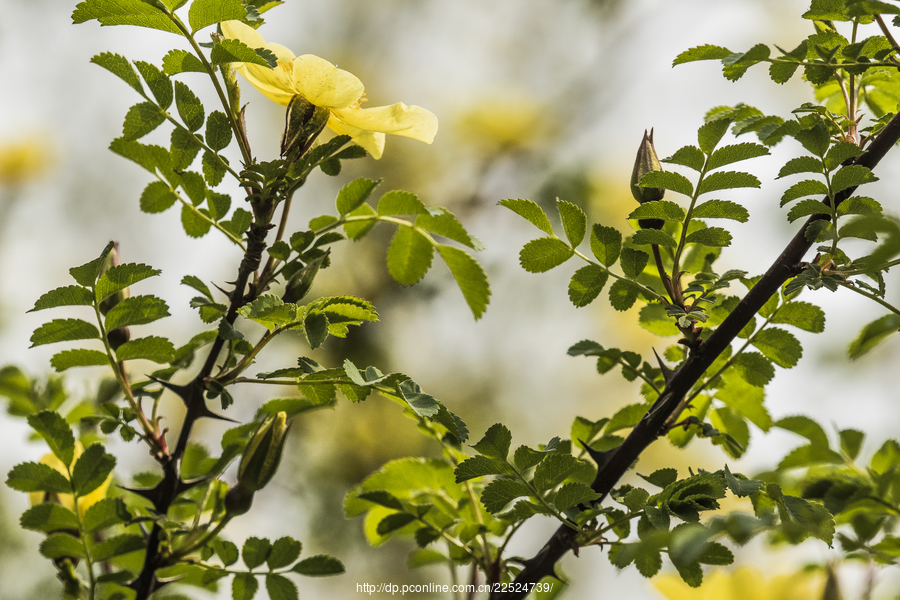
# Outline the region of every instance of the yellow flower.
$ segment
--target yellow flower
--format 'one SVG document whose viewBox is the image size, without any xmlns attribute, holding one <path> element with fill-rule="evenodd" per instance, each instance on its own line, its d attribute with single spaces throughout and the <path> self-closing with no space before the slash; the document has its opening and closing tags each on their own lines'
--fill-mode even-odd
<svg viewBox="0 0 900 600">
<path fill-rule="evenodd" d="M 418 106 L 408 106 L 403 103 L 365 109 L 360 108 L 360 103 L 366 101 L 363 84 L 357 77 L 314 55 L 295 56 L 290 50 L 279 44 L 270 44 L 254 29 L 238 21 L 221 22 L 221 29 L 226 38 L 239 40 L 251 48 L 265 48 L 277 55 L 278 63 L 274 69 L 248 63 L 235 63 L 235 69 L 264 96 L 286 107 L 295 95 L 300 95 L 315 106 L 328 109 L 331 113 L 327 124 L 335 133 L 348 135 L 377 159 L 382 156 L 386 133 L 408 137 L 430 144 L 433 140 L 438 128 L 437 118 L 430 112 Z"/>
<path fill-rule="evenodd" d="M 59 504 L 68 509 L 74 511 L 75 507 L 74 499 L 71 494 L 48 494 L 44 492 L 31 492 L 29 496 L 30 505 L 34 505 L 44 502 L 53 502 Z M 106 497 L 108 489 L 112 479 L 112 472 L 107 479 L 96 489 L 87 495 L 79 497 L 78 506 L 81 516 L 92 506 Z M 41 458 L 40 463 L 45 464 L 60 472 L 68 479 L 68 475 L 64 463 L 52 453 L 48 453 Z M 84 449 L 81 443 L 76 441 L 71 468 L 82 454 Z"/>
<path fill-rule="evenodd" d="M 653 585 L 668 600 L 819 600 L 822 596 L 824 581 L 821 576 L 802 573 L 787 575 L 780 575 L 768 580 L 757 570 L 749 567 L 741 567 L 731 571 L 717 569 L 708 574 L 699 588 L 691 588 L 677 574 L 666 574 L 654 578 Z"/>
<path fill-rule="evenodd" d="M 0 185 L 18 186 L 40 175 L 48 168 L 50 151 L 43 139 L 35 136 L 31 138 L 0 146 Z"/>
</svg>

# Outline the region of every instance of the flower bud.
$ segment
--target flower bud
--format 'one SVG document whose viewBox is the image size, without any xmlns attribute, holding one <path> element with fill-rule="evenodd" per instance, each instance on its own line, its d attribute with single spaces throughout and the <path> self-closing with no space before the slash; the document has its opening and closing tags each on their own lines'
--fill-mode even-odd
<svg viewBox="0 0 900 600">
<path fill-rule="evenodd" d="M 330 114 L 329 108 L 315 106 L 300 94 L 293 96 L 287 107 L 285 122 L 285 128 L 281 142 L 281 155 L 291 164 L 304 155 L 327 124 Z"/>
<path fill-rule="evenodd" d="M 266 486 L 276 472 L 280 462 L 288 428 L 286 413 L 282 411 L 273 416 L 268 417 L 259 427 L 244 451 L 240 464 L 238 474 L 238 484 L 247 491 L 255 492 Z"/>
<path fill-rule="evenodd" d="M 308 292 L 321 266 L 328 256 L 328 251 L 325 254 L 312 260 L 294 274 L 287 283 L 282 300 L 286 303 L 295 303 L 302 299 Z"/>
<path fill-rule="evenodd" d="M 227 63 L 219 65 L 227 93 L 229 105 L 232 114 L 236 115 L 240 115 L 240 102 L 241 92 L 234 69 L 231 63 Z"/>
<path fill-rule="evenodd" d="M 660 200 L 664 197 L 665 189 L 641 187 L 638 185 L 643 177 L 653 171 L 663 171 L 653 145 L 653 130 L 651 130 L 649 136 L 645 129 L 644 136 L 636 156 L 630 184 L 632 195 L 640 204 Z M 639 219 L 639 225 L 643 228 L 661 229 L 664 223 L 662 219 Z"/>
</svg>

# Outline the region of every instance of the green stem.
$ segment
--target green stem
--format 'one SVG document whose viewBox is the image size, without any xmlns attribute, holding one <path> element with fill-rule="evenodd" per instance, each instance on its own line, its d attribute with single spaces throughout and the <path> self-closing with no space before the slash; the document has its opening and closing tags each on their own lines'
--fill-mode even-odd
<svg viewBox="0 0 900 600">
<path fill-rule="evenodd" d="M 644 285 L 637 281 L 618 274 L 601 264 L 591 259 L 576 249 L 575 248 L 574 254 L 588 263 L 598 267 L 605 271 L 611 276 L 616 279 L 626 281 L 631 285 L 639 289 L 644 296 L 649 296 L 663 304 L 667 304 L 665 297 L 660 295 L 654 290 Z"/>
<path fill-rule="evenodd" d="M 203 138 L 196 134 L 172 117 L 169 112 L 159 107 L 165 116 L 167 120 L 171 122 L 175 127 L 185 131 L 207 152 L 215 157 L 224 169 L 236 179 L 240 180 L 239 174 L 230 167 L 230 166 L 218 152 L 214 151 L 204 142 Z M 144 96 L 148 101 L 153 102 L 149 97 Z"/>
<path fill-rule="evenodd" d="M 860 269 L 845 271 L 834 271 L 834 273 L 847 277 L 875 272 L 885 271 L 892 267 L 900 264 L 900 259 L 894 259 L 896 260 L 889 261 L 873 269 Z"/>
<path fill-rule="evenodd" d="M 890 311 L 900 316 L 900 310 L 881 298 L 863 289 L 850 284 L 846 282 L 838 282 L 843 287 L 872 300 L 886 308 Z"/>
<path fill-rule="evenodd" d="M 94 600 L 96 584 L 93 568 L 93 563 L 87 541 L 84 523 L 79 506 L 78 498 L 72 478 L 72 473 L 69 465 L 65 465 L 68 473 L 68 478 L 71 485 L 74 507 L 74 511 L 78 520 L 79 538 L 84 548 L 85 554 L 85 565 L 88 577 L 89 589 L 88 600 Z"/>
<path fill-rule="evenodd" d="M 672 279 L 672 286 L 676 296 L 672 301 L 683 308 L 684 308 L 681 296 L 681 281 L 680 262 L 686 243 L 687 234 L 693 211 L 700 194 L 700 190 L 705 177 L 708 171 L 709 156 L 706 156 L 698 180 L 694 189 L 684 221 L 682 223 L 682 229 L 678 245 L 675 252 L 673 260 Z"/>
<path fill-rule="evenodd" d="M 195 541 L 183 547 L 172 552 L 170 560 L 172 561 L 179 560 L 184 557 L 201 548 L 218 535 L 230 521 L 232 517 L 226 515 L 217 525 L 217 526 Z"/>
<path fill-rule="evenodd" d="M 246 252 L 246 247 L 241 239 L 236 236 L 210 217 L 198 209 L 192 202 L 185 200 L 177 189 L 170 186 L 170 190 L 174 193 L 177 199 L 186 207 L 194 213 L 194 215 L 207 222 L 213 227 L 225 234 L 227 238 Z M 165 183 L 168 184 L 164 179 L 159 179 Z"/>
<path fill-rule="evenodd" d="M 881 15 L 877 14 L 876 13 L 875 18 L 879 26 L 879 27 L 886 38 L 889 42 L 894 51 L 900 53 L 900 47 L 888 28 Z"/>
</svg>

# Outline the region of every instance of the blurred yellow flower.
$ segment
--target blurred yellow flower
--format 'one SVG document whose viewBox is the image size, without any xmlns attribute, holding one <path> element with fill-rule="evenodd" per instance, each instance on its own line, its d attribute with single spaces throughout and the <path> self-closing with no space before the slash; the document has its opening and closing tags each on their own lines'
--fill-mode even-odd
<svg viewBox="0 0 900 600">
<path fill-rule="evenodd" d="M 653 585 L 668 600 L 819 600 L 822 596 L 824 580 L 821 574 L 798 573 L 787 575 L 780 575 L 767 580 L 758 570 L 750 567 L 741 567 L 730 571 L 719 569 L 713 571 L 706 575 L 702 585 L 698 588 L 689 587 L 677 574 L 665 574 L 654 578 Z"/>
<path fill-rule="evenodd" d="M 112 472 L 107 479 L 96 489 L 87 495 L 79 497 L 78 505 L 79 513 L 83 516 L 88 509 L 99 501 L 105 498 L 112 479 Z M 47 494 L 43 492 L 31 492 L 29 496 L 30 505 L 34 505 L 44 502 L 52 502 L 57 503 L 73 511 L 75 510 L 75 503 L 71 494 L 53 494 L 51 498 L 47 498 Z M 64 463 L 52 453 L 48 453 L 41 458 L 40 463 L 46 464 L 64 475 L 68 480 L 68 476 Z M 82 454 L 84 449 L 81 443 L 76 441 L 71 468 Z"/>
<path fill-rule="evenodd" d="M 315 106 L 328 109 L 331 113 L 327 124 L 335 133 L 348 135 L 377 159 L 382 157 L 386 134 L 405 136 L 430 144 L 433 140 L 438 128 L 437 118 L 430 112 L 418 106 L 408 106 L 402 103 L 366 109 L 360 109 L 360 103 L 366 101 L 363 83 L 353 75 L 314 55 L 295 56 L 290 50 L 279 44 L 270 44 L 254 29 L 238 21 L 221 22 L 221 29 L 226 38 L 239 40 L 251 48 L 266 48 L 278 57 L 278 65 L 273 69 L 247 63 L 235 63 L 235 69 L 264 96 L 286 107 L 295 95 L 300 95 Z"/>
<path fill-rule="evenodd" d="M 49 165 L 48 155 L 49 151 L 46 145 L 41 138 L 36 137 L 0 146 L 0 185 L 17 186 L 40 175 Z"/>
<path fill-rule="evenodd" d="M 508 148 L 526 146 L 547 133 L 550 125 L 546 118 L 548 111 L 538 102 L 518 96 L 511 98 L 485 98 L 465 112 L 460 119 L 460 128 L 466 139 L 473 140 L 483 145 L 494 147 Z"/>
</svg>

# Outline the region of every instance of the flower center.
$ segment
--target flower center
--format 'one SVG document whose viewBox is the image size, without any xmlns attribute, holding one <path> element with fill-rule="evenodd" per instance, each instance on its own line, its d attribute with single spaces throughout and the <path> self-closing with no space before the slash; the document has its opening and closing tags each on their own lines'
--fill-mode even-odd
<svg viewBox="0 0 900 600">
<path fill-rule="evenodd" d="M 355 109 L 359 109 L 361 104 L 368 101 L 368 100 L 369 99 L 365 98 L 366 94 L 364 91 L 362 95 L 357 102 L 353 104 L 349 107 L 347 108 Z"/>
</svg>

